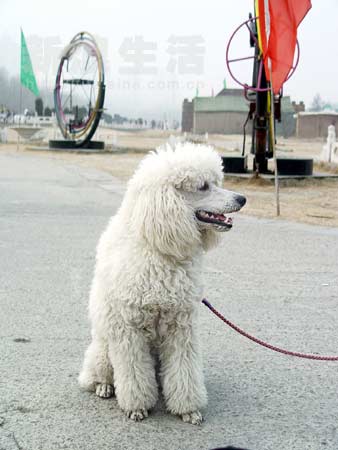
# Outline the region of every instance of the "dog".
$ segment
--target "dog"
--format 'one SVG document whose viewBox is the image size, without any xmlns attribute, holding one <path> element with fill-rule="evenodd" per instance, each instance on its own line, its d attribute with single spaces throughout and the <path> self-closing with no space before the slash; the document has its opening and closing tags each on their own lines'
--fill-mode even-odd
<svg viewBox="0 0 338 450">
<path fill-rule="evenodd" d="M 232 218 L 227 215 L 240 210 L 246 202 L 245 196 L 222 189 L 223 174 L 221 158 L 211 146 L 180 143 L 173 148 L 168 145 L 146 156 L 129 182 L 121 205 L 116 215 L 112 217 L 97 246 L 96 265 L 90 294 L 89 315 L 92 327 L 92 340 L 86 352 L 79 382 L 82 388 L 95 392 L 99 397 L 108 398 L 115 394 L 119 405 L 129 418 L 138 421 L 144 419 L 157 402 L 158 394 L 154 351 L 158 357 L 160 367 L 158 374 L 167 410 L 172 414 L 181 416 L 184 422 L 199 425 L 202 421 L 201 409 L 207 405 L 207 394 L 203 376 L 201 352 L 198 339 L 198 312 L 202 296 L 201 270 L 203 252 L 215 246 L 219 241 L 222 232 L 229 231 L 233 226 Z"/>
</svg>

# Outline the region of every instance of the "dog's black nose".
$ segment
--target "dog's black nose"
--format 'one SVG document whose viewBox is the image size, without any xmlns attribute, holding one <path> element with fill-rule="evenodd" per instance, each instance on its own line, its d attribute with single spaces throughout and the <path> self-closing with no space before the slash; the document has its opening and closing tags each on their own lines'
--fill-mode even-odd
<svg viewBox="0 0 338 450">
<path fill-rule="evenodd" d="M 237 203 L 241 206 L 239 207 L 243 207 L 246 203 L 246 198 L 244 196 L 240 195 L 238 195 L 236 199 Z"/>
</svg>

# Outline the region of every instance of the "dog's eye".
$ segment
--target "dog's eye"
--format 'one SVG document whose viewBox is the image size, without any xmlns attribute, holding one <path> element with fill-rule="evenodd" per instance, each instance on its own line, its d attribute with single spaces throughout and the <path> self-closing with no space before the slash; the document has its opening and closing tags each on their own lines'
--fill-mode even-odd
<svg viewBox="0 0 338 450">
<path fill-rule="evenodd" d="M 209 189 L 209 185 L 206 181 L 202 186 L 198 188 L 198 190 L 203 191 L 207 191 Z"/>
</svg>

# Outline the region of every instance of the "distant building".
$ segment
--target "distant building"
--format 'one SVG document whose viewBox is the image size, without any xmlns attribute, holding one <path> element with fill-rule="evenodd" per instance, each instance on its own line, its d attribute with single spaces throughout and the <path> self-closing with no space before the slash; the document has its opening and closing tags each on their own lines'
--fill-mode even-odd
<svg viewBox="0 0 338 450">
<path fill-rule="evenodd" d="M 187 132 L 192 132 L 196 134 L 202 134 L 206 132 L 210 133 L 227 134 L 237 134 L 243 132 L 243 125 L 247 117 L 249 109 L 249 103 L 245 100 L 242 89 L 224 89 L 214 97 L 195 97 L 192 101 L 184 100 L 182 114 L 182 131 Z"/>
<path fill-rule="evenodd" d="M 197 134 L 211 133 L 218 134 L 239 134 L 243 133 L 243 127 L 248 116 L 249 108 L 249 103 L 244 96 L 242 89 L 230 89 L 224 88 L 215 97 L 195 97 L 192 101 L 184 100 L 182 108 L 182 131 Z M 295 110 L 290 100 L 290 97 L 283 97 L 282 102 L 282 123 L 277 125 L 277 133 L 286 137 L 295 134 L 295 120 L 294 116 Z M 247 133 L 251 133 L 252 123 L 250 120 L 247 125 Z"/>
<path fill-rule="evenodd" d="M 332 111 L 328 111 L 324 110 L 319 112 L 299 112 L 297 115 L 296 136 L 300 138 L 304 138 L 308 139 L 315 138 L 326 138 L 328 133 L 328 125 L 335 125 L 336 134 L 338 134 L 338 112 Z"/>
<path fill-rule="evenodd" d="M 295 101 L 292 101 L 292 106 L 295 112 L 296 113 L 300 112 L 304 112 L 305 110 L 305 105 L 303 101 L 299 101 L 301 102 L 297 104 Z"/>
<path fill-rule="evenodd" d="M 193 103 L 192 101 L 188 101 L 188 99 L 184 99 L 182 109 L 182 131 L 185 132 L 190 132 L 193 128 Z"/>
</svg>

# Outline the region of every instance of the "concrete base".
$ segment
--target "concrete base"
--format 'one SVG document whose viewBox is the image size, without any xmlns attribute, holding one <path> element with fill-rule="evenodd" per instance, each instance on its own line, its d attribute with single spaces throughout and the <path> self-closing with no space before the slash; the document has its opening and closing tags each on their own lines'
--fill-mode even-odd
<svg viewBox="0 0 338 450">
<path fill-rule="evenodd" d="M 291 186 L 293 181 L 296 186 L 298 182 L 305 181 L 309 182 L 316 181 L 327 180 L 338 181 L 338 174 L 324 173 L 314 173 L 311 175 L 279 175 L 278 177 L 280 185 L 284 185 Z M 256 179 L 266 181 L 264 182 L 274 184 L 275 178 L 274 173 L 266 174 L 260 174 L 256 178 L 256 173 L 252 171 L 248 171 L 245 173 L 226 173 L 224 176 L 224 180 L 234 181 L 235 180 L 246 180 L 249 182 Z"/>
<path fill-rule="evenodd" d="M 277 158 L 277 162 L 278 172 L 280 176 L 298 176 L 302 177 L 307 176 L 313 176 L 313 159 L 305 158 Z M 222 156 L 223 168 L 223 172 L 227 174 L 244 174 L 248 172 L 248 159 L 247 155 L 243 156 L 237 156 L 228 155 Z M 267 176 L 272 175 L 272 171 L 267 170 L 261 173 Z"/>
<path fill-rule="evenodd" d="M 68 140 L 50 140 L 49 143 L 49 148 L 55 150 L 59 149 L 61 150 L 70 149 L 74 149 L 78 151 L 84 149 L 104 150 L 105 144 L 103 141 L 90 141 L 84 146 L 79 146 L 79 145 L 76 141 Z"/>
<path fill-rule="evenodd" d="M 35 127 L 21 126 L 17 126 L 19 127 L 11 127 L 9 128 L 17 132 L 21 139 L 28 140 L 29 140 L 36 134 L 40 131 L 41 131 L 41 128 Z"/>
<path fill-rule="evenodd" d="M 304 176 L 312 176 L 313 172 L 313 159 L 306 158 L 277 158 L 277 162 L 278 172 L 279 175 Z"/>
<path fill-rule="evenodd" d="M 224 173 L 246 173 L 247 171 L 247 155 L 243 156 L 222 156 L 223 170 Z"/>
</svg>

